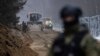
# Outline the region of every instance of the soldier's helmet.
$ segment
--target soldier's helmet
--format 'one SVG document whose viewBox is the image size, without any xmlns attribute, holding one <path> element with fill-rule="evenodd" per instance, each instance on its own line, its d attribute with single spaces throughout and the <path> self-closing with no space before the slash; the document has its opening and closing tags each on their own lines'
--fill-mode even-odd
<svg viewBox="0 0 100 56">
<path fill-rule="evenodd" d="M 60 17 L 63 19 L 68 16 L 74 16 L 78 18 L 82 16 L 83 12 L 82 14 L 82 11 L 80 7 L 72 6 L 65 6 L 61 9 L 60 13 Z"/>
</svg>

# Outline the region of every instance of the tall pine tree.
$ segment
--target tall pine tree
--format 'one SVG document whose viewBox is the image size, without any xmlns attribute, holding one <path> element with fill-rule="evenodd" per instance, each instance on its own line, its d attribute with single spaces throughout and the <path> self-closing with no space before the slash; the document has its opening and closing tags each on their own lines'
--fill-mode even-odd
<svg viewBox="0 0 100 56">
<path fill-rule="evenodd" d="M 16 25 L 19 21 L 19 17 L 16 16 L 16 15 L 23 7 L 23 5 L 27 2 L 24 0 L 0 0 L 0 23 L 4 25 L 9 26 Z"/>
</svg>

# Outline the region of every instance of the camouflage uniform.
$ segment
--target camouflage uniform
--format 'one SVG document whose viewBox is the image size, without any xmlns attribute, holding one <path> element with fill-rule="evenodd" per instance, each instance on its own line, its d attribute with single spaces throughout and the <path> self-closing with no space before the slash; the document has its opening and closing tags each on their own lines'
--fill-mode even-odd
<svg viewBox="0 0 100 56">
<path fill-rule="evenodd" d="M 86 34 L 85 33 L 83 39 L 80 41 L 80 47 L 81 47 L 81 49 L 85 51 L 85 53 L 84 53 L 85 55 L 82 54 L 82 56 L 98 56 L 98 54 L 97 54 L 97 50 L 96 50 L 96 42 L 93 38 L 87 31 Z M 73 28 L 75 32 L 72 31 L 69 34 L 65 35 L 65 38 L 64 38 L 65 40 L 64 40 L 65 45 L 72 44 L 72 45 L 76 45 L 71 43 L 73 38 L 76 33 L 75 32 L 81 32 L 87 30 L 84 27 L 80 27 L 79 25 L 78 29 L 75 28 L 74 26 Z M 52 45 L 51 50 L 50 49 L 49 56 L 56 56 L 56 55 L 54 55 L 56 52 L 61 52 L 61 50 L 62 48 L 59 48 L 59 45 L 57 43 L 60 42 L 59 44 L 63 44 L 58 40 L 63 37 L 63 36 L 58 37 L 54 42 L 53 45 Z M 69 55 L 69 56 L 74 56 L 74 55 Z M 65 56 L 65 55 L 61 55 L 61 56 Z M 78 38 L 76 37 L 76 38 Z M 64 35 L 64 34 L 63 34 Z M 82 36 L 81 36 L 82 37 Z M 65 49 L 66 50 L 66 49 Z M 57 55 L 58 56 L 58 55 Z"/>
<path fill-rule="evenodd" d="M 82 15 L 82 11 L 79 7 L 71 6 L 66 6 L 61 10 L 60 15 L 60 16 L 62 20 L 64 28 L 64 33 L 62 34 L 57 38 L 55 40 L 53 44 L 49 53 L 49 56 L 98 56 L 97 52 L 96 43 L 92 36 L 90 34 L 87 28 L 84 24 L 80 25 L 79 20 L 79 19 Z"/>
</svg>

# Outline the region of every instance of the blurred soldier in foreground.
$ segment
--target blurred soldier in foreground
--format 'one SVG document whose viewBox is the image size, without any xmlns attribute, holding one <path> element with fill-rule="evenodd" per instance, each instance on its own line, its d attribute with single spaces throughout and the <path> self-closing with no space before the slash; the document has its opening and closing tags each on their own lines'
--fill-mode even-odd
<svg viewBox="0 0 100 56">
<path fill-rule="evenodd" d="M 66 6 L 61 10 L 60 15 L 63 22 L 64 28 L 64 33 L 61 34 L 54 42 L 49 53 L 49 56 L 97 56 L 97 53 L 95 47 L 95 41 L 91 36 L 89 33 L 87 28 L 83 25 L 81 26 L 79 23 L 79 19 L 82 15 L 82 12 L 80 8 L 72 6 Z"/>
</svg>

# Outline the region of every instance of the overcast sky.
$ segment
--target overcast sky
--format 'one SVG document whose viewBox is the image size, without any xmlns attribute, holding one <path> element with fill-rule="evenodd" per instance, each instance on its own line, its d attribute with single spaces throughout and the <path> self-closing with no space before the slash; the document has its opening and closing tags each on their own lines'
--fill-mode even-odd
<svg viewBox="0 0 100 56">
<path fill-rule="evenodd" d="M 61 21 L 57 19 L 59 19 L 59 11 L 61 8 L 63 6 L 67 4 L 69 4 L 79 6 L 83 9 L 84 15 L 85 16 L 93 16 L 97 14 L 97 15 L 100 14 L 100 5 L 99 7 L 100 3 L 100 0 L 27 0 L 27 2 L 24 6 L 24 8 L 25 9 L 21 10 L 21 12 L 17 15 L 21 17 L 20 21 L 26 21 L 30 20 L 27 18 L 27 14 L 32 13 L 30 12 L 34 12 L 42 14 L 42 18 L 47 18 L 45 17 L 52 18 L 54 22 L 58 22 Z"/>
<path fill-rule="evenodd" d="M 50 12 L 48 12 L 52 10 L 50 10 L 51 6 L 49 4 L 49 0 L 28 0 L 26 4 L 24 5 L 24 9 L 22 10 L 21 11 L 18 15 L 21 17 L 21 21 L 25 20 L 24 21 L 30 20 L 27 18 L 27 14 L 32 13 L 30 12 L 34 12 L 42 14 L 42 17 L 49 17 L 52 15 L 49 16 Z"/>
</svg>

